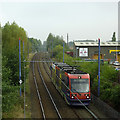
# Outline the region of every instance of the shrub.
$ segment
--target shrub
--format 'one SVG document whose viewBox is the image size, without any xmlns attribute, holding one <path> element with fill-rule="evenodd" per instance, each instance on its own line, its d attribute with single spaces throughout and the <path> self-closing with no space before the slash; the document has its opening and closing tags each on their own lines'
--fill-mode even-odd
<svg viewBox="0 0 120 120">
<path fill-rule="evenodd" d="M 120 104 L 120 85 L 116 85 L 115 88 L 114 86 L 112 90 L 111 88 L 111 95 L 110 99 L 113 103 L 116 108 L 118 108 Z"/>
<path fill-rule="evenodd" d="M 2 85 L 2 95 L 3 93 L 2 100 L 2 111 L 5 112 L 9 112 L 15 105 L 19 100 L 20 99 L 19 94 L 19 87 L 15 86 L 12 86 L 7 84 L 3 82 Z"/>
<path fill-rule="evenodd" d="M 117 78 L 118 72 L 119 71 L 116 71 L 113 67 L 108 65 L 103 65 L 105 66 L 101 66 L 101 76 L 105 79 L 103 80 L 108 80 L 109 82 L 109 80 L 114 82 L 117 81 L 118 76 Z"/>
</svg>

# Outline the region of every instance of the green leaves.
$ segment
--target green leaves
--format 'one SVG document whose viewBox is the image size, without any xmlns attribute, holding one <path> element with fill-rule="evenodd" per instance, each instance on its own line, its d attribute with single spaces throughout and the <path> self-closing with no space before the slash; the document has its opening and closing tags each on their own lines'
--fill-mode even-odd
<svg viewBox="0 0 120 120">
<path fill-rule="evenodd" d="M 116 41 L 115 32 L 113 33 L 112 42 Z"/>
<path fill-rule="evenodd" d="M 63 46 L 63 41 L 64 43 L 65 49 L 69 49 L 67 45 L 63 40 L 63 39 L 62 35 L 61 37 L 57 35 L 57 36 L 52 35 L 52 34 L 51 32 L 48 36 L 47 41 L 47 52 L 48 50 L 50 54 L 52 52 L 52 48 L 53 49 L 57 46 L 59 46 L 57 45 Z M 63 50 L 62 49 L 62 51 L 63 51 Z M 60 52 L 60 51 L 59 50 L 59 52 Z"/>
<path fill-rule="evenodd" d="M 41 41 L 33 38 L 28 38 L 28 39 L 30 46 L 29 45 L 30 52 L 40 52 L 42 49 L 42 45 Z"/>
<path fill-rule="evenodd" d="M 2 85 L 2 95 L 3 93 L 2 98 L 2 108 L 3 112 L 9 112 L 13 107 L 14 109 L 14 105 L 17 104 L 17 103 L 19 100 L 20 99 L 19 94 L 19 87 L 15 86 L 12 86 L 8 84 L 5 82 L 3 82 Z"/>
<path fill-rule="evenodd" d="M 109 80 L 113 82 L 117 82 L 118 81 L 118 77 L 117 74 L 118 76 L 118 71 L 115 70 L 115 68 L 109 65 L 103 65 L 105 66 L 101 66 L 101 75 L 103 76 L 104 80 L 108 80 L 109 82 Z"/>
<path fill-rule="evenodd" d="M 20 100 L 19 93 L 19 36 L 21 40 L 21 60 L 23 61 L 23 39 L 24 41 L 24 45 L 25 51 L 28 49 L 27 43 L 28 41 L 26 33 L 24 29 L 20 27 L 14 22 L 12 24 L 6 23 L 6 24 L 2 29 L 2 108 L 3 112 L 7 112 L 11 111 L 18 102 Z M 22 81 L 23 79 L 23 63 L 22 61 L 21 65 L 22 73 Z M 27 52 L 25 52 L 25 56 L 26 59 L 27 57 Z"/>
</svg>

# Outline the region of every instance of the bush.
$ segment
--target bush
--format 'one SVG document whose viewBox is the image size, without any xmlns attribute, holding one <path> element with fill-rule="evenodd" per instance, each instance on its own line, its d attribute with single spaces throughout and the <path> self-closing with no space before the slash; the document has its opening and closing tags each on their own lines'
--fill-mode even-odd
<svg viewBox="0 0 120 120">
<path fill-rule="evenodd" d="M 112 90 L 111 88 L 111 94 L 110 99 L 113 103 L 116 108 L 119 108 L 120 102 L 120 85 L 116 85 L 115 88 L 114 86 Z"/>
<path fill-rule="evenodd" d="M 105 101 L 107 102 L 110 101 L 111 93 L 111 88 L 102 89 L 102 87 L 99 89 L 101 89 L 100 92 L 101 90 L 100 94 L 100 98 Z"/>
<path fill-rule="evenodd" d="M 108 65 L 103 65 L 105 66 L 101 66 L 101 76 L 105 79 L 103 80 L 107 80 L 110 81 L 108 80 L 115 82 L 119 81 L 117 80 L 118 78 L 118 71 L 116 71 L 113 67 Z"/>
<path fill-rule="evenodd" d="M 2 111 L 5 112 L 9 112 L 10 110 L 14 108 L 15 104 L 17 104 L 20 99 L 21 99 L 19 95 L 19 87 L 17 86 L 13 86 L 9 85 L 4 82 L 2 84 L 2 95 L 3 93 L 2 100 Z"/>
<path fill-rule="evenodd" d="M 91 90 L 93 94 L 97 95 L 98 89 L 98 81 L 96 77 L 93 81 L 92 85 Z"/>
</svg>

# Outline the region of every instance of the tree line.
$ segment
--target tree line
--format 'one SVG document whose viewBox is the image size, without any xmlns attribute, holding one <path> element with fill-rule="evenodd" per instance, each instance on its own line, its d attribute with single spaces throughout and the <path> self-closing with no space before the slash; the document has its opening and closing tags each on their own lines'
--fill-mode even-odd
<svg viewBox="0 0 120 120">
<path fill-rule="evenodd" d="M 1 26 L 2 36 L 2 97 L 2 107 L 3 113 L 5 112 L 9 112 L 21 98 L 19 96 L 19 38 L 21 41 L 21 69 L 22 73 L 21 78 L 24 84 L 23 72 L 24 70 L 28 71 L 27 68 L 24 68 L 23 66 L 23 40 L 24 42 L 24 56 L 26 61 L 28 58 L 28 54 L 31 52 L 37 52 L 41 50 L 42 46 L 42 45 L 41 41 L 33 38 L 28 38 L 25 29 L 19 26 L 14 22 L 10 24 L 8 21 L 2 28 Z M 25 66 L 27 65 L 26 63 Z M 27 74 L 27 72 L 25 73 Z"/>
<path fill-rule="evenodd" d="M 56 35 L 56 36 L 51 33 L 48 35 L 47 41 L 46 39 L 47 44 L 46 42 L 47 46 L 46 44 L 47 50 L 53 58 L 54 57 L 58 54 L 57 50 L 58 51 L 60 52 L 58 53 L 63 53 L 63 45 L 64 43 L 64 47 L 65 51 L 70 50 L 69 47 L 65 42 L 62 36 L 60 36 Z"/>
</svg>

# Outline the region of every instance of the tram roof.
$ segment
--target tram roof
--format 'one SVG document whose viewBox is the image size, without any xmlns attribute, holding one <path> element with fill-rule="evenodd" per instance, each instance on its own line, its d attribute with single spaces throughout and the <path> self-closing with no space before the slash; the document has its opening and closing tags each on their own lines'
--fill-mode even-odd
<svg viewBox="0 0 120 120">
<path fill-rule="evenodd" d="M 77 69 L 75 68 L 77 67 L 71 66 L 67 65 L 69 64 L 63 63 L 54 63 L 55 65 L 61 69 L 61 70 L 71 74 L 88 74 L 85 72 L 81 71 Z"/>
</svg>

